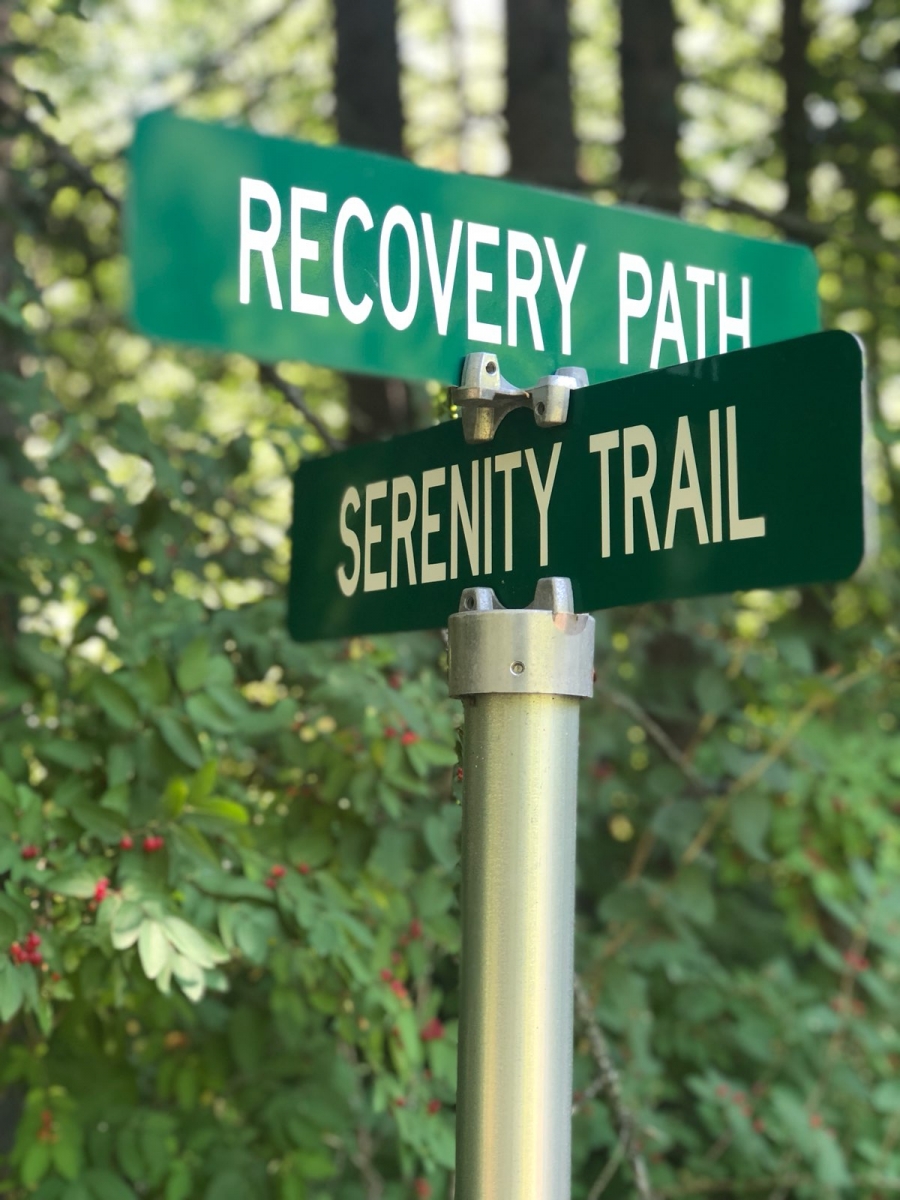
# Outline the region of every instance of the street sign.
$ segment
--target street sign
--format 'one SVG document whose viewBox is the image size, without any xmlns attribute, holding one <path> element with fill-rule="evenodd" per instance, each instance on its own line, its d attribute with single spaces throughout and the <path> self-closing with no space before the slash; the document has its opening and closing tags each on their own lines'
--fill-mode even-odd
<svg viewBox="0 0 900 1200">
<path fill-rule="evenodd" d="M 595 382 L 813 332 L 819 328 L 816 262 L 807 247 L 745 238 L 645 212 L 493 180 L 426 170 L 402 161 L 342 147 L 323 147 L 188 121 L 162 112 L 140 120 L 132 152 L 127 228 L 136 322 L 148 334 L 246 353 L 266 361 L 304 360 L 348 370 L 457 384 L 463 357 L 476 349 L 497 352 L 507 379 L 523 388 L 563 365 L 583 366 Z"/>
<path fill-rule="evenodd" d="M 567 424 L 540 430 L 527 408 L 507 414 L 491 442 L 467 445 L 459 421 L 303 463 L 295 476 L 289 628 L 298 641 L 444 626 L 464 587 L 491 586 L 505 607 L 526 607 L 541 576 L 571 577 L 577 611 L 753 588 L 770 588 L 841 579 L 853 574 L 863 555 L 861 350 L 852 335 L 834 330 L 572 391 Z"/>
</svg>

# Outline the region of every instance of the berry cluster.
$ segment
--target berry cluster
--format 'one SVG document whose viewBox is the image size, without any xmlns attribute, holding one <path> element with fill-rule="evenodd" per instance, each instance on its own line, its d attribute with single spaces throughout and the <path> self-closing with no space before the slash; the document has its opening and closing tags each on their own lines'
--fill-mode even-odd
<svg viewBox="0 0 900 1200">
<path fill-rule="evenodd" d="M 270 867 L 269 876 L 265 882 L 266 886 L 271 889 L 275 889 L 279 880 L 285 876 L 286 872 L 286 868 L 281 864 L 276 863 Z"/>
<path fill-rule="evenodd" d="M 413 731 L 408 729 L 401 732 L 391 726 L 384 727 L 384 736 L 388 739 L 399 737 L 401 745 L 408 746 L 416 743 L 420 740 L 420 736 Z"/>
<path fill-rule="evenodd" d="M 40 966 L 44 960 L 38 948 L 42 940 L 37 933 L 31 932 L 26 937 L 24 946 L 17 941 L 12 943 L 10 949 L 10 957 L 15 965 L 20 965 L 24 963 L 29 963 L 35 966 Z"/>
<path fill-rule="evenodd" d="M 148 835 L 143 839 L 142 848 L 145 853 L 152 853 L 157 852 L 163 848 L 165 844 L 165 840 L 162 836 L 156 835 Z"/>
</svg>

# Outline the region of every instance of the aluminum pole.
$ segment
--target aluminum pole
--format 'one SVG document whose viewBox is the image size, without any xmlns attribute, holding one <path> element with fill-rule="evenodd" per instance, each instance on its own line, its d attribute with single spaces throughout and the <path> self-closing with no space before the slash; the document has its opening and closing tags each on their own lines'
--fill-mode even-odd
<svg viewBox="0 0 900 1200">
<path fill-rule="evenodd" d="M 502 610 L 491 589 L 477 587 L 463 592 L 460 612 L 450 618 L 450 691 L 464 700 L 462 872 L 462 947 L 457 1139 L 456 1200 L 569 1200 L 571 1161 L 574 899 L 579 699 L 593 693 L 594 618 L 575 614 L 570 582 L 565 579 L 540 580 L 532 607 L 522 610 Z"/>
</svg>

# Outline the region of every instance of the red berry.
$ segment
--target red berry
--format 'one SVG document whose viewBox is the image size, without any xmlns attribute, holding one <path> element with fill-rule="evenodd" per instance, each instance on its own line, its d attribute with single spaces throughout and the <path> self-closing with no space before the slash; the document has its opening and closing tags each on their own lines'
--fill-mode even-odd
<svg viewBox="0 0 900 1200">
<path fill-rule="evenodd" d="M 126 834 L 121 837 L 119 844 L 121 850 L 131 850 L 133 847 L 133 840 L 131 836 Z"/>
<path fill-rule="evenodd" d="M 309 865 L 305 862 L 298 863 L 297 870 L 304 876 L 310 874 L 310 869 Z"/>
<path fill-rule="evenodd" d="M 409 927 L 409 937 L 413 939 L 419 939 L 422 935 L 422 926 L 419 918 L 414 918 Z"/>
<path fill-rule="evenodd" d="M 27 949 L 32 950 L 41 944 L 41 938 L 35 931 L 30 931 L 26 938 L 25 945 Z"/>
<path fill-rule="evenodd" d="M 414 1185 L 416 1196 L 421 1200 L 429 1200 L 432 1194 L 432 1190 L 430 1185 L 426 1179 L 420 1177 L 415 1180 Z"/>
<path fill-rule="evenodd" d="M 408 746 L 417 743 L 420 739 L 418 734 L 411 730 L 406 730 L 401 736 L 400 741 L 403 746 Z"/>
<path fill-rule="evenodd" d="M 438 1017 L 434 1017 L 428 1021 L 421 1031 L 420 1037 L 424 1041 L 439 1040 L 443 1038 L 444 1034 L 444 1028 Z"/>
<path fill-rule="evenodd" d="M 463 769 L 460 765 L 456 769 L 456 778 L 458 782 L 462 782 L 464 775 Z"/>
<path fill-rule="evenodd" d="M 28 844 L 21 848 L 20 856 L 24 860 L 31 860 L 35 858 L 39 855 L 39 849 L 36 845 Z"/>
<path fill-rule="evenodd" d="M 279 879 L 284 877 L 286 873 L 286 868 L 280 864 L 274 864 L 270 869 L 270 875 L 275 879 Z"/>
<path fill-rule="evenodd" d="M 430 1115 L 436 1114 L 441 1108 L 441 1102 L 435 1098 L 429 1101 L 427 1106 L 427 1110 Z"/>
<path fill-rule="evenodd" d="M 391 739 L 397 736 L 397 730 L 393 727 L 389 726 L 384 728 L 384 734 L 385 738 Z"/>
<path fill-rule="evenodd" d="M 402 1108 L 406 1106 L 406 1101 L 404 1097 L 396 1097 L 393 1102 L 395 1107 Z"/>
<path fill-rule="evenodd" d="M 392 689 L 396 690 L 400 688 L 402 683 L 403 677 L 399 672 L 393 672 L 388 677 L 388 684 Z"/>
<path fill-rule="evenodd" d="M 60 973 L 55 971 L 51 973 L 51 980 L 56 983 L 61 981 L 62 977 Z"/>
<path fill-rule="evenodd" d="M 265 886 L 268 888 L 273 890 L 277 888 L 277 880 L 270 877 L 265 880 Z"/>
<path fill-rule="evenodd" d="M 95 886 L 94 893 L 94 900 L 99 903 L 105 899 L 109 888 L 109 879 L 106 877 L 101 877 Z"/>
<path fill-rule="evenodd" d="M 163 836 L 153 835 L 148 835 L 143 839 L 142 848 L 145 853 L 155 853 L 165 845 Z"/>
<path fill-rule="evenodd" d="M 10 956 L 13 962 L 17 964 L 23 961 L 23 951 L 21 945 L 16 941 L 10 945 Z"/>
<path fill-rule="evenodd" d="M 391 989 L 398 998 L 405 999 L 408 994 L 405 985 L 398 979 L 394 979 L 391 983 Z"/>
<path fill-rule="evenodd" d="M 383 981 L 388 983 L 392 982 L 393 978 L 391 971 L 386 968 L 383 968 L 380 973 L 380 976 Z"/>
<path fill-rule="evenodd" d="M 38 966 L 43 962 L 42 956 L 39 951 L 36 950 L 25 954 L 25 960 L 33 965 Z"/>
</svg>

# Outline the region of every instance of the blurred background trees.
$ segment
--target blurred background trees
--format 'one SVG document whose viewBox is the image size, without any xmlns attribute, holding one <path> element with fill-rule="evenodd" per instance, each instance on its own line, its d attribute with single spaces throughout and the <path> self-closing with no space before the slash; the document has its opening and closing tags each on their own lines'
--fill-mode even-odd
<svg viewBox="0 0 900 1200">
<path fill-rule="evenodd" d="M 881 549 L 855 581 L 835 587 L 723 597 L 598 615 L 598 697 L 584 709 L 578 891 L 579 1006 L 573 1162 L 574 1200 L 681 1197 L 874 1200 L 900 1191 L 900 803 L 896 453 L 900 414 L 900 151 L 900 16 L 893 0 L 510 0 L 509 6 L 454 0 L 295 0 L 281 5 L 187 0 L 0 0 L 0 874 L 0 1193 L 44 1200 L 246 1200 L 396 1200 L 452 1197 L 457 958 L 458 706 L 447 699 L 438 634 L 297 647 L 283 633 L 290 472 L 302 456 L 429 422 L 444 406 L 438 390 L 153 345 L 129 329 L 121 208 L 133 118 L 154 106 L 323 142 L 343 140 L 444 169 L 495 174 L 659 208 L 720 228 L 809 242 L 819 258 L 824 322 L 863 337 L 870 367 L 870 480 Z"/>
</svg>

